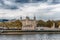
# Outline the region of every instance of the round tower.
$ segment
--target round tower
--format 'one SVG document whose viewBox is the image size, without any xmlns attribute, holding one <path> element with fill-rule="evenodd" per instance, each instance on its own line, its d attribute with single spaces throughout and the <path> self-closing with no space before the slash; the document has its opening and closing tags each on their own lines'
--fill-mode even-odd
<svg viewBox="0 0 60 40">
<path fill-rule="evenodd" d="M 26 16 L 26 19 L 29 20 L 29 18 L 30 17 Z"/>
<path fill-rule="evenodd" d="M 20 17 L 20 20 L 22 20 L 22 17 Z"/>
<path fill-rule="evenodd" d="M 36 20 L 36 17 L 34 15 L 34 20 Z"/>
</svg>

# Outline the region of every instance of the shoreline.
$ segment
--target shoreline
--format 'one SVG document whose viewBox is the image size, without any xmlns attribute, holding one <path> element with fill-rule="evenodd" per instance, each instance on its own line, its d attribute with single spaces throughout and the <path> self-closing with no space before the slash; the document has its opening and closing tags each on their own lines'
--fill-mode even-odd
<svg viewBox="0 0 60 40">
<path fill-rule="evenodd" d="M 44 30 L 45 31 L 6 31 L 0 32 L 1 35 L 23 35 L 27 34 L 25 35 L 32 34 L 60 34 L 60 31 L 56 30 L 58 31 L 51 31 L 53 30 L 48 31 Z"/>
</svg>

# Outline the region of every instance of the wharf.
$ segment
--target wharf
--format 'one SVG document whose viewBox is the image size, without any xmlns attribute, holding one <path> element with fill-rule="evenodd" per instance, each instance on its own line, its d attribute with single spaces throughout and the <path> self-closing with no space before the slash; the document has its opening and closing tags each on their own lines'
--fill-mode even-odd
<svg viewBox="0 0 60 40">
<path fill-rule="evenodd" d="M 17 34 L 15 35 L 22 34 L 40 34 L 44 33 L 42 34 L 49 33 L 47 34 L 53 33 L 51 34 L 55 33 L 59 33 L 60 35 L 60 30 L 38 30 L 40 31 L 32 30 L 27 31 L 19 30 L 0 30 L 0 34 L 11 35 L 9 34 L 13 35 Z"/>
</svg>

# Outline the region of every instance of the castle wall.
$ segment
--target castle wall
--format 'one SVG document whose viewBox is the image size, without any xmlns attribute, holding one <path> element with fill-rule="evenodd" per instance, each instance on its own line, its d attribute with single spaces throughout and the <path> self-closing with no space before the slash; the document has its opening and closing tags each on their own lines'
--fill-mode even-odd
<svg viewBox="0 0 60 40">
<path fill-rule="evenodd" d="M 22 22 L 22 30 L 35 30 L 36 25 L 36 21 L 34 19 L 33 21 L 29 20 L 25 20 L 23 21 Z"/>
</svg>

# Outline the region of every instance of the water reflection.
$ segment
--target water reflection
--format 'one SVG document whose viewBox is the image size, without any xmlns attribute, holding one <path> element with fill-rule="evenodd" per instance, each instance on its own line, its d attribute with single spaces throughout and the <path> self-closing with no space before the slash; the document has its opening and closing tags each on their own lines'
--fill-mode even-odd
<svg viewBox="0 0 60 40">
<path fill-rule="evenodd" d="M 60 40 L 60 34 L 35 34 L 33 35 L 0 35 L 0 40 Z"/>
</svg>

